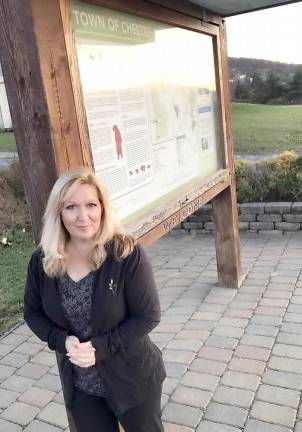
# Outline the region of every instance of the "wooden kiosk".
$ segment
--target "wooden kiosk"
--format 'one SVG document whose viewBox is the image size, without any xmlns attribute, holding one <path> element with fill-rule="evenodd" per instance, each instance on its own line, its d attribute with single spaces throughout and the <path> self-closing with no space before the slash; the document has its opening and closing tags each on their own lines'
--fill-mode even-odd
<svg viewBox="0 0 302 432">
<path fill-rule="evenodd" d="M 216 245 L 219 282 L 221 286 L 237 288 L 240 284 L 240 259 L 236 194 L 234 172 L 225 24 L 222 15 L 205 10 L 222 2 L 196 0 L 195 4 L 187 1 L 157 0 L 152 1 L 136 0 L 0 0 L 0 52 L 23 177 L 36 239 L 39 237 L 42 216 L 48 194 L 57 176 L 69 168 L 80 165 L 91 166 L 106 184 L 111 195 L 113 206 L 125 225 L 146 245 L 154 242 L 207 202 L 212 201 L 216 228 Z M 261 6 L 282 3 L 281 2 L 258 2 Z"/>
</svg>

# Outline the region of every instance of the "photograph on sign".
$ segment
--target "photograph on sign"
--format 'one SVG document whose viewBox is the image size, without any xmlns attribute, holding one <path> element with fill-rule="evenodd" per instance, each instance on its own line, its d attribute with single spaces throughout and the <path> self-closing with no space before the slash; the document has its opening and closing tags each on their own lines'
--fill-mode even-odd
<svg viewBox="0 0 302 432">
<path fill-rule="evenodd" d="M 96 173 L 105 183 L 109 191 L 113 208 L 120 219 L 126 224 L 134 222 L 161 205 L 176 198 L 194 186 L 199 185 L 223 167 L 219 157 L 220 147 L 218 128 L 217 97 L 212 36 L 168 25 L 155 21 L 74 0 L 72 4 L 72 20 L 83 95 L 94 167 Z"/>
</svg>

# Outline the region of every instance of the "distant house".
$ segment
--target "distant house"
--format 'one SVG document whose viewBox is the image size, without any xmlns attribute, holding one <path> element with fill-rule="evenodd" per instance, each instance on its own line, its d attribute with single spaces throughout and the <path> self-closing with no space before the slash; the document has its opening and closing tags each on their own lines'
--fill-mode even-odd
<svg viewBox="0 0 302 432">
<path fill-rule="evenodd" d="M 2 72 L 1 63 L 0 65 L 0 130 L 7 130 L 12 129 L 12 123 L 10 113 L 7 96 Z"/>
</svg>

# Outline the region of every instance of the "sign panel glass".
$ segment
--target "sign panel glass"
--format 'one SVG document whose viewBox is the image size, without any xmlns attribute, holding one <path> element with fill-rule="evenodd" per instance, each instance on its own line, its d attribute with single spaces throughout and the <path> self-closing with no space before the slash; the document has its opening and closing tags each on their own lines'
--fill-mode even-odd
<svg viewBox="0 0 302 432">
<path fill-rule="evenodd" d="M 176 198 L 194 186 L 199 185 L 220 168 L 217 99 L 212 37 L 204 34 L 175 27 L 75 0 L 72 3 L 72 19 L 92 153 L 95 172 L 105 183 L 110 193 L 112 205 L 120 219 L 125 223 L 134 222 L 161 205 Z"/>
</svg>

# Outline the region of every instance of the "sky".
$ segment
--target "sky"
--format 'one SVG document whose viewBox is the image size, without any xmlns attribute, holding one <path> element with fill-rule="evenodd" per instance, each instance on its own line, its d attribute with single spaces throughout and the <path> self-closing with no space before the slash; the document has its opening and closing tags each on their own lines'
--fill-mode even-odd
<svg viewBox="0 0 302 432">
<path fill-rule="evenodd" d="M 302 19 L 302 2 L 299 3 L 276 7 L 260 11 L 227 18 L 227 27 L 228 55 L 232 57 L 246 57 L 278 61 L 288 63 L 302 64 L 302 27 L 301 23 Z"/>
</svg>

